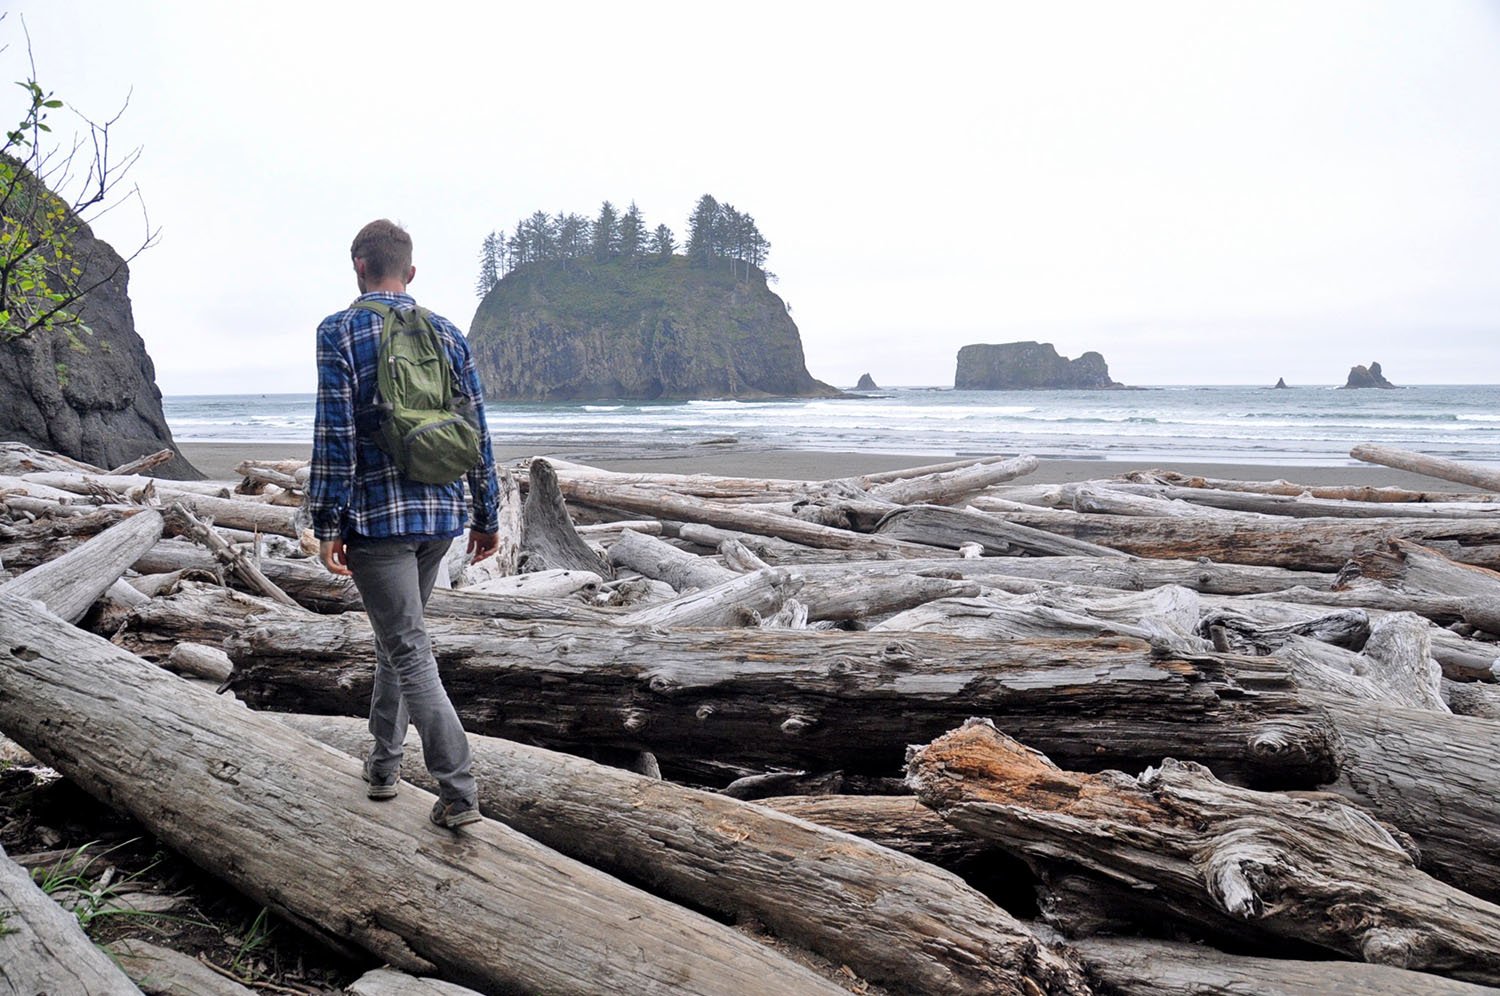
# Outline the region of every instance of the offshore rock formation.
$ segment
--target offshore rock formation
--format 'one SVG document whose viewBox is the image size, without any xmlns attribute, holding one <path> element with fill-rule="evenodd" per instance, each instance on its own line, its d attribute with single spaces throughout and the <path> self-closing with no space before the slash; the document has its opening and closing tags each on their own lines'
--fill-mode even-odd
<svg viewBox="0 0 1500 996">
<path fill-rule="evenodd" d="M 0 343 L 0 438 L 54 451 L 108 470 L 164 448 L 177 449 L 164 417 L 151 359 L 134 327 L 127 287 L 129 274 L 115 250 L 82 227 L 71 248 L 85 274 L 105 274 L 119 267 L 114 277 L 88 294 L 79 313 L 93 334 L 80 334 L 75 345 L 56 331 Z M 152 472 L 160 477 L 198 479 L 204 476 L 180 455 Z"/>
<path fill-rule="evenodd" d="M 1277 382 L 1274 386 L 1275 389 L 1287 389 L 1288 385 L 1285 383 L 1284 378 L 1278 378 Z"/>
<path fill-rule="evenodd" d="M 768 288 L 762 271 L 736 277 L 727 266 L 696 267 L 680 256 L 663 263 L 655 259 L 617 260 L 595 266 L 572 259 L 520 265 L 505 276 L 484 296 L 468 335 L 489 398 L 540 401 L 803 397 L 837 397 L 842 393 L 808 375 L 798 330 L 782 300 Z"/>
<path fill-rule="evenodd" d="M 1393 389 L 1397 386 L 1389 382 L 1383 375 L 1380 364 L 1376 362 L 1372 362 L 1367 369 L 1364 365 L 1357 365 L 1351 368 L 1346 383 L 1341 389 L 1372 388 Z"/>
<path fill-rule="evenodd" d="M 879 389 L 869 373 L 863 373 L 855 386 L 855 390 L 862 391 L 871 391 Z"/>
<path fill-rule="evenodd" d="M 1119 388 L 1123 386 L 1110 379 L 1106 361 L 1099 352 L 1090 351 L 1073 360 L 1060 356 L 1051 344 L 1028 341 L 1000 344 L 973 344 L 962 347 L 958 354 L 954 388 L 961 390 L 1086 389 Z"/>
</svg>

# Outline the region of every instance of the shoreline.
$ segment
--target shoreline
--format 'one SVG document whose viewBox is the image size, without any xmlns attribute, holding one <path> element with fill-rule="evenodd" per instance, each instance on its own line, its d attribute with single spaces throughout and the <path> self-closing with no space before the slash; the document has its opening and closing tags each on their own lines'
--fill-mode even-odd
<svg viewBox="0 0 1500 996">
<path fill-rule="evenodd" d="M 562 446 L 494 446 L 497 466 L 533 456 L 552 456 L 615 471 L 641 473 L 668 473 L 810 480 L 824 480 L 954 461 L 955 456 L 866 452 L 757 449 L 742 447 L 707 447 L 650 453 L 635 449 L 602 450 L 596 447 Z M 1284 480 L 1311 485 L 1387 486 L 1430 491 L 1472 491 L 1468 486 L 1372 464 L 1323 465 L 1278 463 L 1258 464 L 1196 459 L 1114 460 L 1041 458 L 1038 470 L 1017 480 L 1025 484 L 1061 484 L 1108 478 L 1134 470 L 1170 470 L 1196 476 L 1259 481 Z M 190 441 L 176 444 L 184 457 L 212 480 L 235 479 L 234 466 L 243 460 L 308 460 L 312 446 L 290 442 L 224 442 Z"/>
</svg>

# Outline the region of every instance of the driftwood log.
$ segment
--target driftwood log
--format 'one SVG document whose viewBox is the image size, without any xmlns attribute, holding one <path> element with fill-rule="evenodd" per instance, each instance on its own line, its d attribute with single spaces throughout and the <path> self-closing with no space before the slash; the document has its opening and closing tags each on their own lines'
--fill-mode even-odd
<svg viewBox="0 0 1500 996">
<path fill-rule="evenodd" d="M 36 887 L 28 872 L 11 860 L 0 847 L 0 996 L 140 996 L 140 991 L 123 971 L 87 937 L 76 918 Z"/>
<path fill-rule="evenodd" d="M 1027 928 L 950 874 L 890 850 L 761 807 L 540 749 L 493 738 L 470 736 L 484 813 L 562 852 L 692 905 L 734 916 L 753 916 L 775 934 L 850 966 L 859 975 L 902 991 L 958 996 L 986 993 L 1082 993 L 1088 990 L 1074 969 L 1039 943 Z M 361 753 L 370 740 L 363 721 L 282 715 L 282 722 L 347 753 Z M 423 788 L 434 786 L 421 760 L 419 740 L 410 736 L 402 776 Z"/>
<path fill-rule="evenodd" d="M 1315 944 L 1371 962 L 1413 968 L 1491 985 L 1500 982 L 1500 908 L 1416 871 L 1412 857 L 1377 821 L 1341 803 L 1238 789 L 1217 781 L 1200 765 L 1168 759 L 1136 778 L 1116 771 L 1087 776 L 1065 771 L 983 722 L 974 721 L 912 753 L 908 776 L 919 798 L 952 823 L 1045 865 L 1073 866 L 1149 896 L 1143 906 L 1149 914 L 1164 908 L 1187 922 L 1229 920 L 1232 927 Z"/>
<path fill-rule="evenodd" d="M 41 601 L 57 615 L 71 623 L 80 619 L 100 596 L 118 581 L 134 561 L 162 537 L 163 517 L 153 509 L 142 510 L 62 556 L 30 570 L 21 576 L 0 586 L 0 595 Z"/>
<path fill-rule="evenodd" d="M 1497 992 L 1492 988 L 1387 966 L 1353 962 L 1320 961 L 1228 955 L 1204 946 L 1159 940 L 1096 937 L 1073 941 L 1073 947 L 1104 991 L 1130 996 L 1367 996 L 1483 996 Z"/>
<path fill-rule="evenodd" d="M 1367 462 L 1375 463 L 1427 476 L 1470 485 L 1491 492 L 1500 492 L 1500 472 L 1468 464 L 1395 448 L 1366 444 L 1352 447 L 1350 457 Z"/>
<path fill-rule="evenodd" d="M 353 942 L 403 969 L 444 975 L 480 988 L 548 992 L 648 993 L 841 992 L 836 986 L 717 923 L 636 891 L 489 821 L 454 835 L 426 824 L 433 796 L 412 787 L 396 800 L 376 803 L 364 799 L 357 760 L 295 734 L 276 720 L 238 708 L 66 624 L 30 603 L 0 597 L 0 729 L 100 799 L 127 811 L 164 842 L 269 907 L 332 943 Z"/>
<path fill-rule="evenodd" d="M 109 954 L 124 972 L 149 996 L 256 996 L 256 992 L 220 974 L 203 963 L 185 954 L 138 939 L 130 938 L 111 942 L 107 947 Z"/>
<path fill-rule="evenodd" d="M 929 740 L 973 715 L 988 715 L 1072 764 L 1088 767 L 1143 766 L 1169 754 L 1203 760 L 1228 779 L 1310 786 L 1334 777 L 1323 717 L 1300 701 L 1288 670 L 1274 659 L 1211 654 L 1158 656 L 1137 640 L 982 641 L 931 633 L 880 634 L 750 630 L 687 630 L 669 633 L 584 626 L 429 620 L 443 681 L 470 730 L 561 747 L 614 747 L 651 750 L 663 759 L 711 758 L 752 767 L 785 766 L 886 773 L 898 767 L 908 744 Z M 364 715 L 373 676 L 373 639 L 364 619 L 274 619 L 255 620 L 225 645 L 236 665 L 235 691 L 254 707 L 293 712 Z"/>
</svg>

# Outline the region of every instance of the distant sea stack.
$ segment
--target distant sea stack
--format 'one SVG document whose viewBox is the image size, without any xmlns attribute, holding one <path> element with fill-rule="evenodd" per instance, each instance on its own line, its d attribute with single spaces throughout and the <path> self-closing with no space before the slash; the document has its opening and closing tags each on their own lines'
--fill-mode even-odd
<svg viewBox="0 0 1500 996">
<path fill-rule="evenodd" d="M 973 344 L 962 347 L 958 354 L 954 388 L 960 390 L 1091 389 L 1108 389 L 1123 387 L 1110 378 L 1106 361 L 1100 353 L 1091 350 L 1072 360 L 1059 355 L 1052 344 L 1027 341 L 999 344 Z"/>
<path fill-rule="evenodd" d="M 1285 383 L 1284 378 L 1278 378 L 1277 382 L 1274 386 L 1275 389 L 1288 389 L 1288 385 Z"/>
<path fill-rule="evenodd" d="M 813 378 L 806 369 L 800 334 L 783 301 L 768 288 L 763 271 L 741 265 L 736 275 L 727 260 L 720 266 L 691 265 L 682 255 L 664 259 L 617 259 L 601 263 L 576 259 L 552 259 L 517 266 L 496 283 L 483 298 L 468 335 L 489 398 L 526 401 L 647 400 L 841 396 L 840 391 Z"/>
<path fill-rule="evenodd" d="M 1351 368 L 1344 389 L 1371 388 L 1393 389 L 1397 387 L 1387 380 L 1383 375 L 1380 364 L 1373 361 L 1368 368 L 1362 365 L 1357 365 Z"/>
<path fill-rule="evenodd" d="M 859 379 L 854 389 L 860 391 L 873 391 L 879 389 L 869 373 L 863 373 Z"/>
</svg>

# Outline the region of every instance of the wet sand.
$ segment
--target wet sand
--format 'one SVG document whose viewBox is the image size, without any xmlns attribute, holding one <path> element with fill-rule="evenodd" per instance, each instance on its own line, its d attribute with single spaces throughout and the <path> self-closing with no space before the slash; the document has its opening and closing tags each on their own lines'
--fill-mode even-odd
<svg viewBox="0 0 1500 996">
<path fill-rule="evenodd" d="M 693 473 L 764 478 L 822 480 L 953 461 L 954 456 L 753 449 L 712 445 L 652 454 L 630 451 L 613 453 L 578 448 L 508 447 L 495 445 L 495 458 L 501 464 L 533 456 L 553 456 L 612 470 L 634 472 Z M 1027 483 L 1063 483 L 1111 477 L 1131 470 L 1160 469 L 1201 476 L 1247 480 L 1287 480 L 1305 484 L 1391 486 L 1423 490 L 1472 490 L 1465 487 L 1398 470 L 1367 464 L 1335 466 L 1238 464 L 1196 461 L 1117 461 L 1043 458 L 1037 471 L 1023 479 Z M 244 443 L 188 442 L 179 444 L 182 454 L 211 479 L 234 479 L 234 466 L 243 460 L 309 459 L 311 446 L 292 443 Z"/>
</svg>

